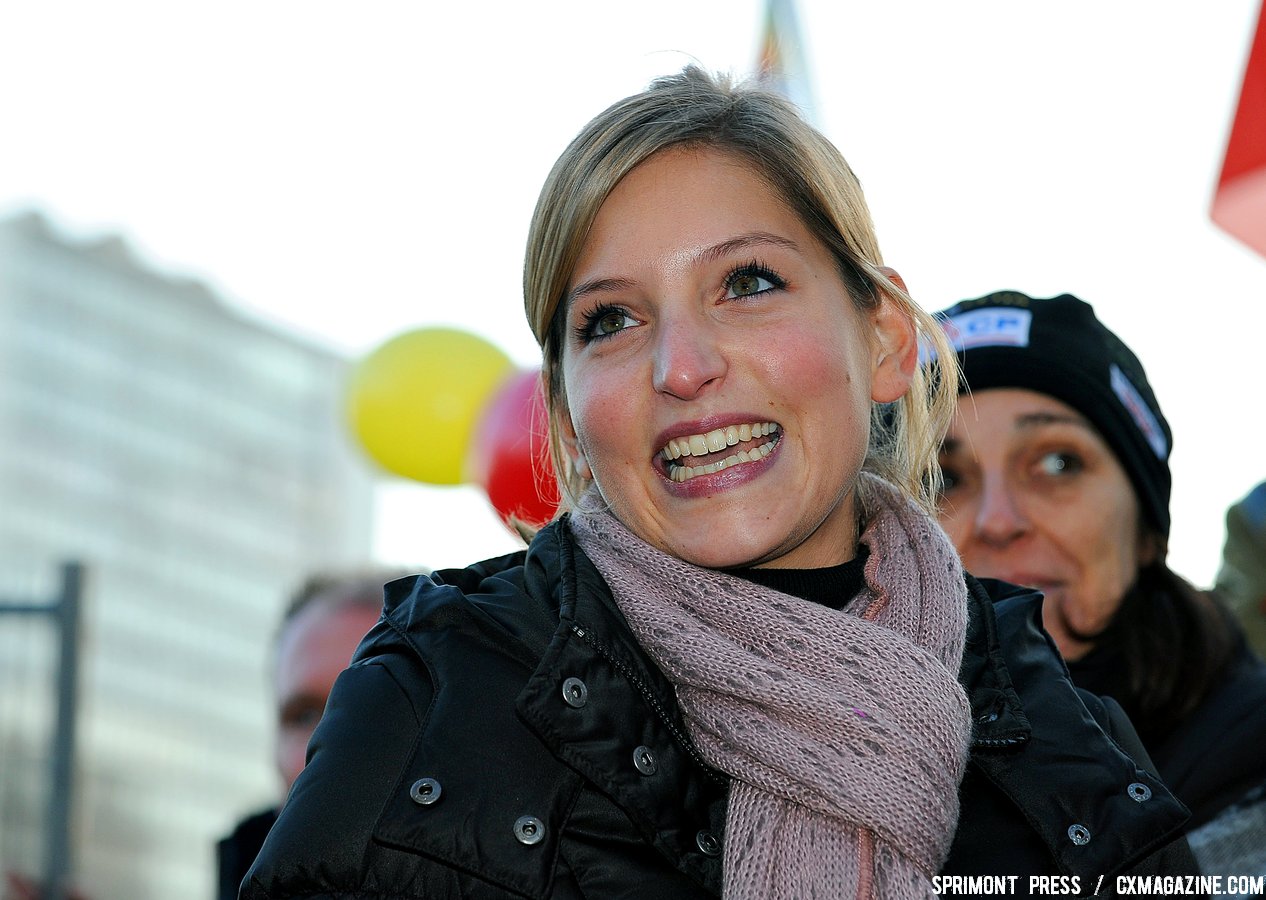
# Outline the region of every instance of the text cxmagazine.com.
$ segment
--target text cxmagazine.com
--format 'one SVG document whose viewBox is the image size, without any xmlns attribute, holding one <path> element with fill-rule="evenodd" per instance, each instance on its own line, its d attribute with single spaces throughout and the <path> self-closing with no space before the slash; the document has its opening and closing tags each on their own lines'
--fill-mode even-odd
<svg viewBox="0 0 1266 900">
<path fill-rule="evenodd" d="M 933 877 L 933 889 L 937 894 L 945 896 L 1019 895 L 1095 896 L 1113 891 L 1120 896 L 1142 896 L 1225 895 L 1238 896 L 1266 894 L 1266 875 L 1138 876 L 1124 875 L 1109 879 L 1099 876 L 1092 885 L 1079 876 L 1004 876 L 1000 875 L 978 876 L 940 876 Z"/>
</svg>

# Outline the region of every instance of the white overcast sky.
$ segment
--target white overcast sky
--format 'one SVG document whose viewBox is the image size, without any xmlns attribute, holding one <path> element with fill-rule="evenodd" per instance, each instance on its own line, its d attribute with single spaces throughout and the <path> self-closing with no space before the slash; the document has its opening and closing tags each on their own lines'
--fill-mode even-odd
<svg viewBox="0 0 1266 900">
<path fill-rule="evenodd" d="M 520 307 L 521 253 L 532 205 L 548 167 L 572 135 L 600 108 L 690 61 L 739 73 L 752 69 L 760 30 L 761 0 L 550 0 L 511 2 L 66 2 L 46 1 L 0 7 L 0 215 L 38 207 L 71 236 L 121 232 L 150 266 L 205 279 L 235 307 L 357 356 L 407 328 L 447 323 L 480 334 L 529 367 L 539 360 Z M 1266 262 L 1211 226 L 1207 215 L 1260 0 L 1194 4 L 1152 0 L 869 0 L 799 0 L 819 126 L 841 147 L 865 185 L 886 257 L 929 310 L 1004 287 L 1044 296 L 1067 291 L 1085 298 L 1140 354 L 1176 434 L 1172 562 L 1197 582 L 1209 582 L 1218 563 L 1224 507 L 1266 476 L 1262 346 L 1266 331 Z M 386 560 L 439 566 L 463 563 L 514 547 L 471 489 L 438 489 L 385 480 L 375 547 Z"/>
</svg>

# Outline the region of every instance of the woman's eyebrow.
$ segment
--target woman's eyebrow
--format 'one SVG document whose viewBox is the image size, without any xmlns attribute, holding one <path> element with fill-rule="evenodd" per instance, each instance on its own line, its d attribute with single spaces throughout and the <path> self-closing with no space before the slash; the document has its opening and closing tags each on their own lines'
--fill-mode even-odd
<svg viewBox="0 0 1266 900">
<path fill-rule="evenodd" d="M 1044 412 L 1032 412 L 1017 416 L 1015 423 L 1016 429 L 1028 429 L 1057 424 L 1067 424 L 1089 429 L 1093 426 L 1085 419 L 1078 415 Z"/>
<path fill-rule="evenodd" d="M 796 242 L 787 238 L 767 232 L 753 232 L 726 240 L 700 251 L 695 258 L 700 262 L 712 262 L 736 252 L 756 245 L 770 244 L 788 249 L 798 253 L 801 249 Z"/>
<path fill-rule="evenodd" d="M 615 278 L 598 278 L 583 283 L 570 290 L 565 299 L 565 304 L 569 307 L 578 300 L 591 294 L 624 290 L 635 286 L 636 282 L 630 279 L 617 277 Z"/>
<path fill-rule="evenodd" d="M 766 232 L 754 232 L 728 239 L 698 251 L 694 256 L 695 262 L 713 262 L 739 251 L 758 245 L 774 245 L 800 253 L 800 247 L 795 241 L 781 236 Z M 564 302 L 569 307 L 581 299 L 592 294 L 625 290 L 636 286 L 636 282 L 630 279 L 619 277 L 602 277 L 583 282 L 568 292 Z"/>
</svg>

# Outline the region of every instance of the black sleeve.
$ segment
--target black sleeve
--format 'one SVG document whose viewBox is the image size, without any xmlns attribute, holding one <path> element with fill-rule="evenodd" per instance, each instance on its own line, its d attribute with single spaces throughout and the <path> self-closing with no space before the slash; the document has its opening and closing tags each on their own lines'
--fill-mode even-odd
<svg viewBox="0 0 1266 900">
<path fill-rule="evenodd" d="M 309 746 L 309 763 L 300 775 L 242 888 L 240 900 L 294 897 L 380 898 L 383 883 L 409 885 L 420 861 L 412 855 L 380 847 L 371 840 L 375 824 L 408 759 L 418 735 L 431 692 L 429 680 L 421 667 L 408 667 L 408 688 L 403 683 L 397 664 L 403 665 L 402 657 L 394 657 L 390 666 L 375 658 L 356 664 L 340 675 L 327 702 L 327 708 Z M 413 895 L 393 890 L 391 897 L 406 898 Z"/>
<path fill-rule="evenodd" d="M 1158 772 L 1127 715 L 1118 703 L 1110 697 L 1096 695 L 1077 689 L 1084 704 L 1108 736 L 1129 755 L 1133 758 L 1139 767 L 1154 775 Z M 1200 871 L 1185 834 L 1159 848 L 1123 874 L 1137 876 L 1189 875 Z"/>
</svg>

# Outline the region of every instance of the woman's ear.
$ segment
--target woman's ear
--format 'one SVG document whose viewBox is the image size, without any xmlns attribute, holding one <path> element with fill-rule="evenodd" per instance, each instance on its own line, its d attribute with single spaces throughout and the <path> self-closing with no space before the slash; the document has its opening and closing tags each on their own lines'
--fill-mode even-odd
<svg viewBox="0 0 1266 900">
<path fill-rule="evenodd" d="M 918 361 L 918 342 L 914 321 L 908 312 L 885 292 L 881 294 L 880 305 L 869 313 L 875 336 L 872 375 L 872 400 L 881 403 L 893 402 L 904 396 L 910 388 Z M 879 270 L 895 285 L 906 293 L 905 283 L 897 271 L 882 265 Z"/>
<path fill-rule="evenodd" d="M 558 413 L 558 433 L 572 471 L 582 479 L 589 481 L 593 480 L 593 475 L 575 431 L 570 415 L 566 411 Z"/>
</svg>

